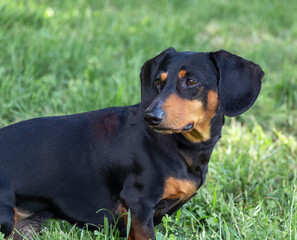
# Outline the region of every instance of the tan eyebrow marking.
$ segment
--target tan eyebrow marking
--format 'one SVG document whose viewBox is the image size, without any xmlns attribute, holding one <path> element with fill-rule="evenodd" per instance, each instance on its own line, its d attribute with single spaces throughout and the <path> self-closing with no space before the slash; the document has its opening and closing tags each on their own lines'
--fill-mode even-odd
<svg viewBox="0 0 297 240">
<path fill-rule="evenodd" d="M 187 73 L 187 71 L 185 70 L 181 70 L 178 74 L 178 75 L 180 79 L 184 77 Z"/>
<path fill-rule="evenodd" d="M 165 72 L 161 74 L 161 78 L 160 76 L 161 81 L 165 81 L 167 79 L 168 73 L 169 72 Z"/>
</svg>

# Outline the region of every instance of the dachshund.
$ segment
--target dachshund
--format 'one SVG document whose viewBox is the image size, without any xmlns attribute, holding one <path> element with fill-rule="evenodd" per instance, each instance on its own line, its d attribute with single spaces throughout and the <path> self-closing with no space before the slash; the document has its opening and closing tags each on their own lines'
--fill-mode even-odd
<svg viewBox="0 0 297 240">
<path fill-rule="evenodd" d="M 195 195 L 197 191 L 205 181 L 210 157 L 214 147 L 220 138 L 225 115 L 229 117 L 240 115 L 246 111 L 253 105 L 259 94 L 264 73 L 259 65 L 223 50 L 212 52 L 178 52 L 173 48 L 168 48 L 155 57 L 145 62 L 141 69 L 141 102 L 135 105 L 122 107 L 114 107 L 72 115 L 36 118 L 7 126 L 0 130 L 0 230 L 6 238 L 11 237 L 16 240 L 25 238 L 32 239 L 44 221 L 51 218 L 63 219 L 73 224 L 90 229 L 103 226 L 105 216 L 111 223 L 114 217 L 121 217 L 117 225 L 121 236 L 126 236 L 130 239 L 140 240 L 155 239 L 154 226 L 160 223 L 165 214 L 171 215 Z M 131 226 L 127 232 L 128 221 Z"/>
</svg>

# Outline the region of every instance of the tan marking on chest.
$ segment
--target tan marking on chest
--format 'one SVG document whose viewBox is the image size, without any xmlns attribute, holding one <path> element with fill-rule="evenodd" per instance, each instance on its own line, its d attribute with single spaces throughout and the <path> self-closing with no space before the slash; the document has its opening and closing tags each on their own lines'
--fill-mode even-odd
<svg viewBox="0 0 297 240">
<path fill-rule="evenodd" d="M 177 179 L 173 177 L 170 177 L 165 180 L 164 190 L 163 194 L 162 199 L 180 199 L 183 201 L 187 200 L 188 199 L 193 195 L 196 193 L 197 189 L 196 183 L 192 181 L 188 180 L 185 180 Z"/>
</svg>

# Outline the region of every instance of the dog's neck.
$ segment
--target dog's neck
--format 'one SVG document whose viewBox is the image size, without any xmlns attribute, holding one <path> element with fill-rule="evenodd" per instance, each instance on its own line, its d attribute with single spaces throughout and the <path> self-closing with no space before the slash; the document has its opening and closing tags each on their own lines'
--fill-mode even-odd
<svg viewBox="0 0 297 240">
<path fill-rule="evenodd" d="M 224 115 L 219 111 L 208 124 L 205 128 L 199 126 L 199 127 L 194 128 L 191 132 L 179 134 L 176 140 L 178 144 L 177 147 L 180 154 L 183 159 L 188 166 L 190 171 L 194 173 L 199 174 L 205 175 L 205 170 L 202 168 L 206 168 L 213 150 L 216 144 L 221 136 L 221 130 L 224 123 Z M 210 129 L 208 131 L 207 127 Z M 203 131 L 206 129 L 207 131 Z"/>
<path fill-rule="evenodd" d="M 197 143 L 203 142 L 209 140 L 211 136 L 211 134 L 210 130 L 211 126 L 210 126 L 209 122 L 204 122 L 194 127 L 191 131 L 182 133 L 186 139 L 190 141 L 190 142 Z"/>
<path fill-rule="evenodd" d="M 194 144 L 190 142 L 181 135 L 180 134 L 177 144 L 177 148 L 180 155 L 187 165 L 189 170 L 190 171 L 194 174 L 201 174 L 204 172 L 203 168 L 208 165 L 210 158 L 211 155 L 214 148 L 220 137 L 220 135 L 213 136 L 212 138 L 207 141 L 203 141 L 199 143 Z"/>
<path fill-rule="evenodd" d="M 177 151 L 180 156 L 187 165 L 189 170 L 195 175 L 200 175 L 204 177 L 207 171 L 207 166 L 212 152 L 216 144 L 221 136 L 221 131 L 224 121 L 224 116 L 219 110 L 211 120 L 195 126 L 190 132 L 169 134 L 165 134 L 157 133 L 146 124 L 143 119 L 143 110 L 140 106 L 138 113 L 139 121 L 143 122 L 147 130 L 150 134 L 156 138 L 156 142 L 161 141 L 163 144 L 167 141 L 171 143 L 175 142 Z"/>
</svg>

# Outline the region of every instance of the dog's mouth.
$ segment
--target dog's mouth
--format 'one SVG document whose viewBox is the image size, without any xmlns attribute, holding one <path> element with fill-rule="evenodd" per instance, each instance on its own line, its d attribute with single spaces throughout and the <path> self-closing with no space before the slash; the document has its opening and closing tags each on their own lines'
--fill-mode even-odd
<svg viewBox="0 0 297 240">
<path fill-rule="evenodd" d="M 184 127 L 180 129 L 164 128 L 156 126 L 150 126 L 151 128 L 157 132 L 165 134 L 169 134 L 183 132 L 187 132 L 191 131 L 194 127 L 194 123 L 191 123 L 189 124 Z"/>
<path fill-rule="evenodd" d="M 191 123 L 187 125 L 182 129 L 183 132 L 187 132 L 193 129 L 194 125 L 194 123 Z"/>
</svg>

